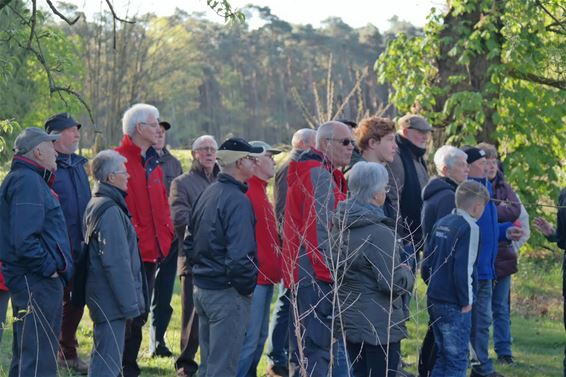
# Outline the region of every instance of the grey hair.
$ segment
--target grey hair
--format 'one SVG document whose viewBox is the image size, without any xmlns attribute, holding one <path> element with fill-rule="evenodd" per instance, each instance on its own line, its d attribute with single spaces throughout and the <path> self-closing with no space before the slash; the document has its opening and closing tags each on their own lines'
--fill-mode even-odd
<svg viewBox="0 0 566 377">
<path fill-rule="evenodd" d="M 212 135 L 202 135 L 195 139 L 192 145 L 192 149 L 193 151 L 199 148 L 204 141 L 209 140 L 213 141 L 214 145 L 215 148 L 218 149 L 218 147 L 217 143 L 215 139 Z"/>
<path fill-rule="evenodd" d="M 312 139 L 316 139 L 317 131 L 314 130 L 310 128 L 304 128 L 295 132 L 292 138 L 291 144 L 293 148 L 298 149 L 296 148 L 300 148 L 301 144 L 305 145 L 309 145 Z"/>
<path fill-rule="evenodd" d="M 100 182 L 106 182 L 111 174 L 116 172 L 120 169 L 120 165 L 127 162 L 127 159 L 116 151 L 107 149 L 100 152 L 95 156 L 91 164 L 92 170 L 93 175 L 96 180 Z"/>
<path fill-rule="evenodd" d="M 351 129 L 343 123 L 336 121 L 330 121 L 323 124 L 318 128 L 316 138 L 316 145 L 317 149 L 320 149 L 322 140 L 329 139 L 333 138 L 336 130 L 339 127 L 346 127 L 347 129 Z"/>
<path fill-rule="evenodd" d="M 154 116 L 157 120 L 159 117 L 159 113 L 158 109 L 154 106 L 148 104 L 138 103 L 129 108 L 123 115 L 122 120 L 122 130 L 124 135 L 134 136 L 135 130 L 137 124 L 146 122 L 149 117 Z"/>
<path fill-rule="evenodd" d="M 441 175 L 443 167 L 453 168 L 455 165 L 457 159 L 462 158 L 467 159 L 467 154 L 463 151 L 453 146 L 449 145 L 444 145 L 437 150 L 434 156 L 434 163 L 438 174 Z"/>
<path fill-rule="evenodd" d="M 377 192 L 384 192 L 389 180 L 389 176 L 387 170 L 382 164 L 373 162 L 360 161 L 353 166 L 349 173 L 348 185 L 350 192 L 352 198 L 364 203 L 370 202 Z"/>
</svg>

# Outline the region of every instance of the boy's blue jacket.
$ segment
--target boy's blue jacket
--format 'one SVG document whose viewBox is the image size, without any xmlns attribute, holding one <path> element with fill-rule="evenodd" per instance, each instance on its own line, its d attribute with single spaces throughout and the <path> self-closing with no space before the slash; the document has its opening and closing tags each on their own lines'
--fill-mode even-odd
<svg viewBox="0 0 566 377">
<path fill-rule="evenodd" d="M 466 212 L 460 209 L 455 209 L 453 213 L 439 220 L 435 225 L 429 237 L 427 248 L 429 252 L 428 258 L 423 261 L 423 277 L 428 283 L 427 295 L 429 300 L 436 302 L 455 304 L 461 307 L 472 305 L 473 301 L 473 288 L 477 277 L 475 268 L 479 244 L 479 228 L 474 219 Z"/>
<path fill-rule="evenodd" d="M 497 254 L 499 241 L 506 240 L 506 230 L 513 225 L 510 222 L 498 223 L 498 218 L 496 206 L 494 202 L 490 200 L 487 204 L 483 213 L 477 223 L 480 230 L 480 244 L 477 265 L 478 280 L 493 280 L 496 278 L 495 269 L 495 261 Z M 484 185 L 488 190 L 491 199 L 493 198 L 493 189 L 491 184 L 487 178 L 481 178 L 469 177 L 474 180 Z"/>
</svg>

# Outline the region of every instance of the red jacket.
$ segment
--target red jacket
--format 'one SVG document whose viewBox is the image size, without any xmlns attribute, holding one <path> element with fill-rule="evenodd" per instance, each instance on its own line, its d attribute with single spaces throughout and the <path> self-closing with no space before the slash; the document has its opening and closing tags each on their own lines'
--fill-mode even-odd
<svg viewBox="0 0 566 377">
<path fill-rule="evenodd" d="M 6 285 L 5 284 L 4 278 L 1 271 L 2 267 L 2 263 L 0 261 L 0 291 L 8 291 L 8 289 Z"/>
<path fill-rule="evenodd" d="M 152 148 L 147 149 L 145 162 L 142 161 L 141 149 L 135 145 L 129 136 L 125 135 L 120 145 L 115 150 L 128 159 L 125 165 L 129 175 L 126 201 L 138 238 L 138 243 L 143 261 L 155 263 L 168 255 L 174 233 L 171 218 L 167 195 L 161 168 L 158 164 L 158 156 L 156 151 Z"/>
<path fill-rule="evenodd" d="M 246 194 L 250 200 L 256 217 L 256 226 L 255 226 L 257 250 L 257 256 L 259 267 L 259 272 L 257 280 L 257 284 L 264 285 L 273 285 L 281 280 L 281 253 L 274 210 L 272 205 L 269 201 L 266 191 L 267 182 L 262 180 L 254 175 L 247 183 L 248 187 Z"/>
<path fill-rule="evenodd" d="M 341 171 L 332 167 L 330 163 L 323 158 L 322 153 L 311 148 L 311 151 L 304 153 L 298 161 L 290 161 L 288 175 L 288 187 L 283 232 L 283 277 L 286 287 L 290 288 L 303 279 L 309 280 L 313 278 L 328 283 L 332 283 L 332 276 L 325 260 L 330 255 L 331 247 L 329 237 L 333 213 L 339 201 L 346 199 L 347 189 L 347 183 Z M 306 276 L 312 272 L 315 276 Z"/>
</svg>

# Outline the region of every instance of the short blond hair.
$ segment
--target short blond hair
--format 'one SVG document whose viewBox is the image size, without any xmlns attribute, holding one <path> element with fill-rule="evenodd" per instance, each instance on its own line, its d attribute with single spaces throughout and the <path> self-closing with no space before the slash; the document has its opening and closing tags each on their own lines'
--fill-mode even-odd
<svg viewBox="0 0 566 377">
<path fill-rule="evenodd" d="M 467 210 L 471 209 L 473 205 L 479 202 L 486 205 L 490 198 L 489 192 L 485 186 L 480 183 L 473 180 L 466 180 L 460 184 L 457 188 L 455 195 L 455 201 L 456 207 L 463 210 Z"/>
</svg>

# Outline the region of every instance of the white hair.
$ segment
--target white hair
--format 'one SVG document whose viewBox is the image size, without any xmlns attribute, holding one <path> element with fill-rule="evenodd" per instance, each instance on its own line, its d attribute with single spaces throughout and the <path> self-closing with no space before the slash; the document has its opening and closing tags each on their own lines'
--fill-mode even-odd
<svg viewBox="0 0 566 377">
<path fill-rule="evenodd" d="M 159 116 L 159 112 L 156 107 L 148 104 L 138 103 L 129 108 L 123 115 L 122 120 L 122 130 L 124 135 L 134 136 L 135 130 L 137 124 L 146 122 L 150 116 L 154 116 L 158 120 Z"/>
<path fill-rule="evenodd" d="M 351 129 L 343 123 L 336 121 L 330 121 L 323 124 L 318 128 L 316 136 L 316 145 L 317 149 L 320 149 L 322 140 L 329 139 L 333 138 L 335 133 L 336 129 L 340 127 L 346 127 L 347 129 Z"/>
<path fill-rule="evenodd" d="M 217 149 L 219 148 L 215 139 L 212 135 L 202 135 L 195 139 L 192 145 L 192 149 L 193 151 L 199 148 L 206 140 L 210 140 L 214 143 L 214 147 Z"/>
<path fill-rule="evenodd" d="M 461 150 L 453 146 L 449 145 L 444 145 L 437 150 L 434 156 L 434 163 L 438 174 L 441 175 L 444 167 L 453 168 L 458 158 L 463 158 L 465 161 L 467 158 L 467 154 Z"/>
<path fill-rule="evenodd" d="M 303 145 L 309 145 L 311 144 L 311 140 L 316 138 L 317 131 L 314 130 L 309 128 L 304 128 L 295 132 L 292 138 L 291 144 L 293 148 L 298 149 Z"/>
<path fill-rule="evenodd" d="M 106 182 L 110 174 L 117 172 L 120 168 L 121 164 L 127 162 L 127 159 L 116 151 L 108 149 L 100 152 L 95 156 L 92 162 L 92 172 L 95 179 L 100 182 Z"/>
<path fill-rule="evenodd" d="M 384 192 L 389 180 L 389 176 L 385 167 L 381 163 L 361 161 L 355 164 L 349 173 L 348 184 L 350 192 L 352 198 L 364 203 L 370 202 L 374 197 L 377 192 Z"/>
</svg>

